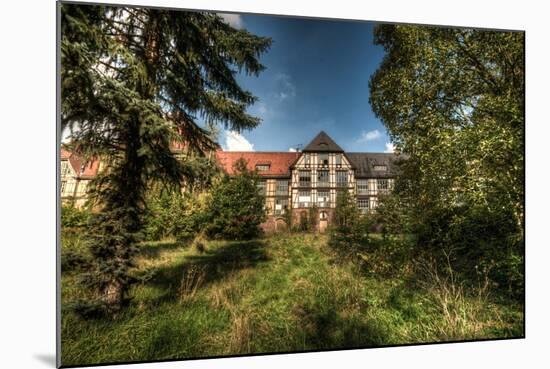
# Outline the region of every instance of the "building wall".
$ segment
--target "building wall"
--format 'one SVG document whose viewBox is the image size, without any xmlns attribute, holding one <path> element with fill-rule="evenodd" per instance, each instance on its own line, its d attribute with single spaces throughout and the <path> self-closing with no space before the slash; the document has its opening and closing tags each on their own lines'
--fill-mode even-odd
<svg viewBox="0 0 550 369">
<path fill-rule="evenodd" d="M 61 190 L 61 198 L 62 204 L 71 204 L 76 207 L 79 208 L 83 207 L 86 203 L 88 198 L 88 187 L 92 178 L 87 178 L 79 177 L 70 163 L 68 159 L 61 159 Z"/>
<path fill-rule="evenodd" d="M 303 153 L 292 168 L 288 192 L 289 205 L 288 210 L 292 212 L 292 226 L 299 224 L 301 213 L 309 214 L 309 209 L 315 205 L 318 209 L 318 230 L 322 230 L 332 222 L 336 205 L 336 197 L 339 190 L 346 189 L 355 197 L 360 210 L 364 213 L 375 210 L 378 205 L 378 196 L 389 193 L 393 188 L 394 178 L 355 178 L 353 167 L 344 154 L 338 153 L 329 153 L 326 157 L 319 153 Z M 277 219 L 282 220 L 281 212 L 275 215 L 274 211 L 276 198 L 275 193 L 276 180 L 266 179 L 266 211 L 269 219 L 261 226 L 267 232 L 275 231 L 283 227 L 277 227 Z M 328 181 L 319 181 L 321 171 L 328 172 Z M 340 183 L 337 177 L 339 172 L 345 173 L 345 184 Z M 309 182 L 300 181 L 300 175 L 309 172 Z M 328 157 L 328 164 L 322 163 L 319 159 Z M 328 194 L 328 198 L 318 196 L 321 194 Z M 306 192 L 310 196 L 303 196 Z"/>
</svg>

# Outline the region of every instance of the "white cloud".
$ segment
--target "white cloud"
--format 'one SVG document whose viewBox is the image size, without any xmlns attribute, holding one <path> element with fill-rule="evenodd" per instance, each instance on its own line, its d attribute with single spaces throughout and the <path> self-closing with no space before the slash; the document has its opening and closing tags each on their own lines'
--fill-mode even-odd
<svg viewBox="0 0 550 369">
<path fill-rule="evenodd" d="M 292 147 L 287 150 L 290 152 L 297 152 L 297 149 Z"/>
<path fill-rule="evenodd" d="M 388 142 L 385 144 L 385 148 L 384 152 L 387 153 L 394 153 L 395 149 L 394 143 Z"/>
<path fill-rule="evenodd" d="M 278 91 L 276 95 L 279 101 L 282 101 L 296 96 L 296 88 L 292 81 L 291 77 L 284 73 L 279 73 L 275 75 L 276 87 Z"/>
<path fill-rule="evenodd" d="M 376 129 L 371 131 L 366 132 L 362 131 L 361 135 L 357 141 L 359 142 L 363 142 L 372 141 L 376 140 L 382 137 L 382 135 L 380 131 Z"/>
<path fill-rule="evenodd" d="M 225 131 L 226 139 L 226 143 L 227 151 L 254 151 L 254 144 L 250 143 L 244 136 L 235 131 Z"/>
<path fill-rule="evenodd" d="M 218 13 L 218 15 L 222 17 L 226 23 L 230 25 L 235 28 L 240 29 L 244 27 L 244 23 L 242 19 L 241 15 L 237 14 L 222 13 Z"/>
<path fill-rule="evenodd" d="M 265 115 L 267 112 L 267 107 L 265 103 L 261 102 L 259 102 L 257 106 L 257 109 L 260 114 Z"/>
</svg>

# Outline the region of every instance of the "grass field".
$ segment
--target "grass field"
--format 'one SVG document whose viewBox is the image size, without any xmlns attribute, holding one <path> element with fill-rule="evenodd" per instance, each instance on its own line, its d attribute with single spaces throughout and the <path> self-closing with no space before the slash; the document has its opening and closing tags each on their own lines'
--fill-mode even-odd
<svg viewBox="0 0 550 369">
<path fill-rule="evenodd" d="M 167 359 L 256 353 L 360 347 L 452 340 L 513 337 L 522 336 L 523 310 L 521 306 L 499 304 L 493 297 L 438 287 L 418 288 L 404 275 L 397 277 L 383 277 L 363 271 L 356 264 L 339 260 L 326 245 L 326 237 L 318 235 L 290 234 L 243 242 L 209 241 L 203 250 L 182 246 L 170 241 L 143 244 L 136 273 L 149 279 L 133 287 L 131 305 L 114 320 L 84 319 L 64 308 L 62 316 L 62 365 L 76 365 L 92 363 Z M 77 273 L 65 271 L 62 278 L 62 305 L 79 298 L 81 293 L 76 281 Z"/>
</svg>

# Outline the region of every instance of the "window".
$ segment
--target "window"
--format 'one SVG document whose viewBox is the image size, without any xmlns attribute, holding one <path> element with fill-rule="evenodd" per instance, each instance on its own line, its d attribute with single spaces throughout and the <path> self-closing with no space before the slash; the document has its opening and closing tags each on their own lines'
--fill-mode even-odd
<svg viewBox="0 0 550 369">
<path fill-rule="evenodd" d="M 328 191 L 318 191 L 317 196 L 317 206 L 320 207 L 329 207 L 330 205 L 330 192 Z"/>
<path fill-rule="evenodd" d="M 62 181 L 61 184 L 61 195 L 63 195 L 66 190 L 66 187 L 67 181 Z"/>
<path fill-rule="evenodd" d="M 328 215 L 326 211 L 321 211 L 319 215 L 320 216 L 320 220 L 326 220 L 328 219 Z"/>
<path fill-rule="evenodd" d="M 336 178 L 337 186 L 340 187 L 347 187 L 347 175 L 348 175 L 347 171 L 337 171 L 336 174 Z"/>
<path fill-rule="evenodd" d="M 299 186 L 304 187 L 309 187 L 311 184 L 311 172 L 307 170 L 300 170 L 299 173 Z"/>
<path fill-rule="evenodd" d="M 260 195 L 265 196 L 266 192 L 266 181 L 264 180 L 260 180 L 257 185 L 257 186 L 259 190 Z"/>
<path fill-rule="evenodd" d="M 277 180 L 276 185 L 276 195 L 279 196 L 288 196 L 288 181 L 286 180 Z"/>
<path fill-rule="evenodd" d="M 389 189 L 388 184 L 388 180 L 386 179 L 378 179 L 377 182 L 377 186 L 378 190 L 384 192 L 388 190 Z"/>
<path fill-rule="evenodd" d="M 305 208 L 310 207 L 311 199 L 311 191 L 309 190 L 300 190 L 299 193 L 298 203 L 300 208 Z"/>
<path fill-rule="evenodd" d="M 336 154 L 335 157 L 335 164 L 337 165 L 341 165 L 342 163 L 342 154 Z"/>
<path fill-rule="evenodd" d="M 329 163 L 329 158 L 328 153 L 320 153 L 319 155 L 318 153 L 319 164 L 322 165 L 328 165 Z"/>
<path fill-rule="evenodd" d="M 61 176 L 65 176 L 69 175 L 70 172 L 69 167 L 69 163 L 67 161 L 63 161 L 61 164 Z"/>
<path fill-rule="evenodd" d="M 374 171 L 385 171 L 387 170 L 387 166 L 385 165 L 374 165 L 373 167 Z"/>
<path fill-rule="evenodd" d="M 369 208 L 369 199 L 358 199 L 358 202 L 357 202 L 359 210 L 363 213 L 367 212 Z"/>
<path fill-rule="evenodd" d="M 256 164 L 256 166 L 255 167 L 258 172 L 262 172 L 269 171 L 270 167 L 270 164 Z"/>
<path fill-rule="evenodd" d="M 367 179 L 357 179 L 357 193 L 360 194 L 367 194 L 368 192 L 368 183 Z"/>
<path fill-rule="evenodd" d="M 328 186 L 329 182 L 329 171 L 327 170 L 320 170 L 316 173 L 318 173 L 318 185 L 321 186 Z"/>
<path fill-rule="evenodd" d="M 304 156 L 304 164 L 308 165 L 311 164 L 311 155 L 309 153 L 305 153 Z"/>
<path fill-rule="evenodd" d="M 288 208 L 288 200 L 287 198 L 283 199 L 279 199 L 281 198 L 275 200 L 275 215 L 278 215 L 285 214 Z"/>
</svg>

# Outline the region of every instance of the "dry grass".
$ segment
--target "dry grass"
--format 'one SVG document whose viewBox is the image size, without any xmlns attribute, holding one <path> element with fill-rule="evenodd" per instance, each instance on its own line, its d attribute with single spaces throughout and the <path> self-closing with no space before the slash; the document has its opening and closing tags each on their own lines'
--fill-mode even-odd
<svg viewBox="0 0 550 369">
<path fill-rule="evenodd" d="M 194 266 L 196 265 L 192 265 L 186 269 L 183 274 L 178 291 L 179 295 L 179 299 L 180 303 L 185 303 L 189 301 L 194 298 L 197 292 L 203 284 L 205 280 L 206 274 L 204 267 Z"/>
<path fill-rule="evenodd" d="M 483 278 L 483 282 L 479 284 L 477 288 L 469 288 L 466 295 L 464 283 L 459 281 L 452 267 L 449 254 L 445 252 L 445 260 L 444 273 L 441 273 L 437 263 L 432 259 L 418 264 L 424 278 L 420 281 L 420 285 L 429 293 L 428 300 L 441 315 L 439 320 L 434 324 L 426 327 L 429 331 L 433 331 L 434 335 L 444 340 L 472 339 L 477 337 L 489 323 L 484 313 L 488 310 L 489 282 L 486 272 Z M 500 320 L 497 314 L 493 319 Z"/>
</svg>

